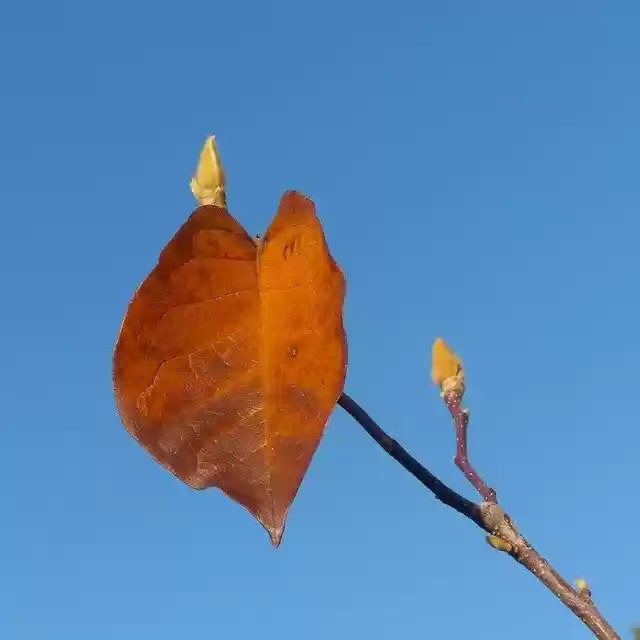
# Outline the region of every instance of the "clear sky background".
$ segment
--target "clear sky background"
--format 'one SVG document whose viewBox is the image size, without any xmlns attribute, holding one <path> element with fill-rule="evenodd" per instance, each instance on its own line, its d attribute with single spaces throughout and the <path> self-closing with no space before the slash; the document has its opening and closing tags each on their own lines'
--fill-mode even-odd
<svg viewBox="0 0 640 640">
<path fill-rule="evenodd" d="M 285 188 L 299 188 L 315 200 L 334 255 L 348 277 L 349 392 L 431 470 L 470 498 L 474 492 L 453 465 L 453 428 L 428 375 L 431 342 L 442 334 L 466 361 L 472 458 L 530 541 L 569 579 L 586 578 L 602 610 L 623 634 L 640 619 L 638 429 L 640 137 L 640 5 L 637 1 L 439 2 L 300 2 L 296 1 L 94 2 L 6 2 L 0 11 L 0 154 L 2 401 L 0 565 L 0 637 L 4 640 L 100 640 L 402 638 L 589 638 L 589 632 L 532 576 L 486 544 L 482 531 L 438 502 L 384 453 L 338 408 L 291 511 L 282 547 L 272 550 L 265 532 L 245 511 L 215 490 L 194 493 L 154 462 L 120 426 L 111 389 L 111 352 L 129 299 L 169 238 L 195 207 L 187 185 L 206 135 L 216 133 L 226 166 L 230 209 L 252 234 L 264 231 Z"/>
</svg>

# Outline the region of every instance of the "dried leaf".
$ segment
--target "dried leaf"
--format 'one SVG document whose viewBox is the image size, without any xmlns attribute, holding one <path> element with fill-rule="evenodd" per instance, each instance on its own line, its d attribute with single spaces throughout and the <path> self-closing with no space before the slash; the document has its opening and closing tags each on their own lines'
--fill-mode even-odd
<svg viewBox="0 0 640 640">
<path fill-rule="evenodd" d="M 462 371 L 462 361 L 448 346 L 442 338 L 437 338 L 433 344 L 432 355 L 432 369 L 431 374 L 434 384 L 440 387 L 444 384 L 445 380 L 459 376 Z"/>
<path fill-rule="evenodd" d="M 114 383 L 118 409 L 126 429 L 160 463 L 195 490 L 215 486 L 248 509 L 262 524 L 276 546 L 280 543 L 288 511 L 345 383 L 347 349 L 343 326 L 344 278 L 330 254 L 312 202 L 294 191 L 284 194 L 277 214 L 259 247 L 223 206 L 199 206 L 163 251 L 157 265 L 137 291 L 123 323 L 114 353 Z"/>
</svg>

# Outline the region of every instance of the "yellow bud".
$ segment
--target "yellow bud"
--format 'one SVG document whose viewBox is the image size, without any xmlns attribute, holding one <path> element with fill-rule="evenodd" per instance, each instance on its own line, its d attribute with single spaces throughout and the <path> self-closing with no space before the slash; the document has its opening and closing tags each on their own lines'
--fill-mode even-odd
<svg viewBox="0 0 640 640">
<path fill-rule="evenodd" d="M 576 586 L 578 591 L 583 592 L 589 592 L 589 588 L 586 582 L 582 579 L 578 579 L 577 581 L 576 579 Z"/>
<path fill-rule="evenodd" d="M 220 157 L 215 142 L 215 136 L 210 136 L 206 141 L 201 153 L 195 176 L 190 183 L 192 193 L 201 205 L 215 205 L 226 208 L 225 176 Z"/>
<path fill-rule="evenodd" d="M 508 542 L 498 537 L 494 536 L 487 536 L 486 540 L 490 546 L 497 550 L 502 551 L 506 553 L 510 553 L 513 549 L 512 545 Z"/>
<path fill-rule="evenodd" d="M 448 380 L 455 379 L 460 385 L 464 378 L 463 366 L 461 360 L 448 346 L 442 338 L 437 338 L 433 344 L 432 353 L 432 365 L 431 376 L 434 384 L 438 386 L 442 389 L 446 386 L 451 388 L 451 383 L 445 384 Z"/>
</svg>

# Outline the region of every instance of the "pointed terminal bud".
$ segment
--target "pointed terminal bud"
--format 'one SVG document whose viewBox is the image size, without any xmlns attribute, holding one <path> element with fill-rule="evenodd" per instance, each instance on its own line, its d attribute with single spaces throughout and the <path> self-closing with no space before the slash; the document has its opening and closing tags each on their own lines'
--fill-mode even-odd
<svg viewBox="0 0 640 640">
<path fill-rule="evenodd" d="M 431 374 L 434 384 L 440 387 L 442 394 L 449 392 L 458 392 L 462 393 L 464 390 L 464 373 L 462 361 L 448 346 L 442 338 L 437 338 L 433 344 L 432 355 L 432 367 Z"/>
<path fill-rule="evenodd" d="M 200 205 L 215 205 L 221 207 L 226 207 L 225 175 L 220 157 L 216 145 L 214 136 L 210 136 L 206 141 L 201 153 L 199 161 L 194 178 L 190 181 L 190 189 Z"/>
</svg>

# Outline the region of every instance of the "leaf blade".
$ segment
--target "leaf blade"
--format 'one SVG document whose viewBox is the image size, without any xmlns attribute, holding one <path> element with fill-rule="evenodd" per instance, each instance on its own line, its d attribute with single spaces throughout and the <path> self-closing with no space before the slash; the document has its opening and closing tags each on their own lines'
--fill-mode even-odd
<svg viewBox="0 0 640 640">
<path fill-rule="evenodd" d="M 222 206 L 199 206 L 164 249 L 156 267 L 136 292 L 124 320 L 114 353 L 114 385 L 118 409 L 126 429 L 157 461 L 194 489 L 216 486 L 251 512 L 268 531 L 274 546 L 280 543 L 288 510 L 314 454 L 344 384 L 346 372 L 346 340 L 342 319 L 345 279 L 330 254 L 312 202 L 294 191 L 286 194 L 260 248 Z"/>
</svg>

